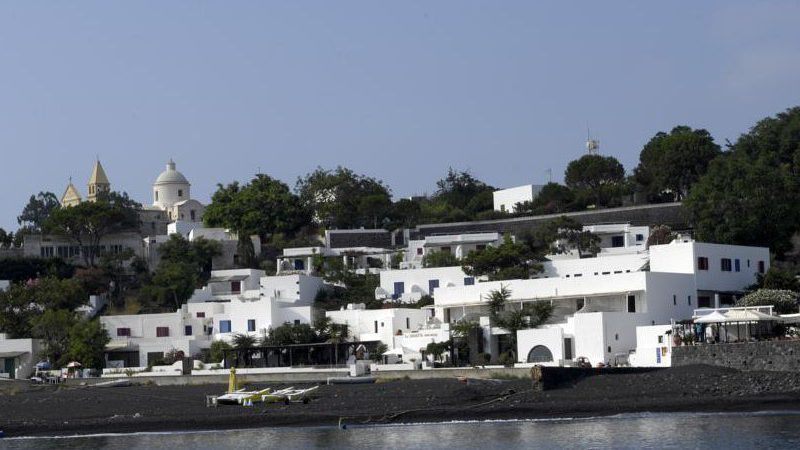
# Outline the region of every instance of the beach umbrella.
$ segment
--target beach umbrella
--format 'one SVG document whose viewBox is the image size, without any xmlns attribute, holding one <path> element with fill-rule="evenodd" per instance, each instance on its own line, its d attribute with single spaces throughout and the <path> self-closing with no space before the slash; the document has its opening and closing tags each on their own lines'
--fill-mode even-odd
<svg viewBox="0 0 800 450">
<path fill-rule="evenodd" d="M 76 361 L 72 361 L 67 364 L 67 368 L 75 368 L 83 366 L 80 363 Z"/>
<path fill-rule="evenodd" d="M 229 380 L 229 386 L 228 393 L 232 393 L 236 391 L 237 387 L 235 367 L 231 367 L 230 371 Z"/>
</svg>

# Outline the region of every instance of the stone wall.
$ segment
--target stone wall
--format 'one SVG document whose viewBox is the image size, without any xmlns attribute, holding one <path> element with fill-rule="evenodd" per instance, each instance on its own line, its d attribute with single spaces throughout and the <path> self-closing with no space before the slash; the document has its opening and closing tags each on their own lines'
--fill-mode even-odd
<svg viewBox="0 0 800 450">
<path fill-rule="evenodd" d="M 532 230 L 562 215 L 570 217 L 584 225 L 590 225 L 620 223 L 628 223 L 634 226 L 669 225 L 672 229 L 678 231 L 690 229 L 688 213 L 681 203 L 667 203 L 663 204 L 646 205 L 592 210 L 560 214 L 523 217 L 504 219 L 468 222 L 420 225 L 407 231 L 411 239 L 422 239 L 427 236 L 449 234 L 484 232 L 495 232 L 516 234 L 528 230 Z"/>
<path fill-rule="evenodd" d="M 708 364 L 746 370 L 800 371 L 800 339 L 790 341 L 771 341 L 743 343 L 704 345 L 673 347 L 672 352 L 672 366 L 678 366 L 696 364 Z"/>
</svg>

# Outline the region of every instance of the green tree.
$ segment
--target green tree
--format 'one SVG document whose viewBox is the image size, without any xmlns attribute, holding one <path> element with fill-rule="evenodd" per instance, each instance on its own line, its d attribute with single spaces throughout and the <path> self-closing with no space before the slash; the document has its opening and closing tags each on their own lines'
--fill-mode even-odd
<svg viewBox="0 0 800 450">
<path fill-rule="evenodd" d="M 59 258 L 17 257 L 0 258 L 0 279 L 15 281 L 25 281 L 42 277 L 51 276 L 61 279 L 72 277 L 76 268 Z"/>
<path fill-rule="evenodd" d="M 708 171 L 694 186 L 685 203 L 694 226 L 696 236 L 699 240 L 728 244 L 767 246 L 780 257 L 792 247 L 791 238 L 800 228 L 800 208 L 796 208 L 796 200 L 800 191 L 800 107 L 795 107 L 775 116 L 761 120 L 747 133 L 739 137 L 727 153 L 715 159 L 710 163 Z"/>
<path fill-rule="evenodd" d="M 42 344 L 41 356 L 49 361 L 56 367 L 63 367 L 68 361 L 69 357 L 70 331 L 77 322 L 77 318 L 73 312 L 63 309 L 56 310 L 46 310 L 34 317 L 31 323 L 31 337 L 42 340 Z"/>
<path fill-rule="evenodd" d="M 337 228 L 344 229 L 364 227 L 369 228 L 376 228 L 383 225 L 384 219 L 388 219 L 392 205 L 390 189 L 380 180 L 356 173 L 351 170 L 340 166 L 333 170 L 327 170 L 320 168 L 302 178 L 298 178 L 295 189 L 305 207 L 312 211 L 315 219 L 326 228 Z"/>
<path fill-rule="evenodd" d="M 318 342 L 317 335 L 309 324 L 294 324 L 287 322 L 277 327 L 270 329 L 268 335 L 266 336 L 262 345 L 267 346 L 278 346 L 296 344 L 308 344 Z"/>
<path fill-rule="evenodd" d="M 200 237 L 190 241 L 178 234 L 172 234 L 166 242 L 159 246 L 159 253 L 161 258 L 161 262 L 170 263 L 189 263 L 195 266 L 198 276 L 205 281 L 210 274 L 213 258 L 222 254 L 222 247 L 219 242 L 210 240 Z"/>
<path fill-rule="evenodd" d="M 763 288 L 774 290 L 788 290 L 798 292 L 800 292 L 800 280 L 798 280 L 798 276 L 793 270 L 783 269 L 772 265 L 765 274 L 758 274 L 758 285 Z"/>
<path fill-rule="evenodd" d="M 532 214 L 537 215 L 552 214 L 568 212 L 577 210 L 580 206 L 576 204 L 576 196 L 573 190 L 567 187 L 557 183 L 551 182 L 543 186 L 541 190 L 532 201 L 527 201 L 516 205 L 515 210 L 517 214 Z"/>
<path fill-rule="evenodd" d="M 592 155 L 585 155 L 580 158 L 569 163 L 565 172 L 565 184 L 573 190 L 586 192 L 596 206 L 609 206 L 614 197 L 620 194 L 620 190 L 625 177 L 625 172 L 621 163 L 616 159 L 610 156 Z"/>
<path fill-rule="evenodd" d="M 798 312 L 798 293 L 793 291 L 786 290 L 764 289 L 760 289 L 737 300 L 736 306 L 740 307 L 751 306 L 774 306 L 774 313 L 783 314 L 792 314 Z"/>
<path fill-rule="evenodd" d="M 44 231 L 50 233 L 61 235 L 81 247 L 81 254 L 87 266 L 94 267 L 96 260 L 101 253 L 101 240 L 111 234 L 138 229 L 139 224 L 138 211 L 142 206 L 129 199 L 126 194 L 111 193 L 100 196 L 96 202 L 84 202 L 72 207 L 60 208 L 52 211 L 44 224 Z"/>
<path fill-rule="evenodd" d="M 541 271 L 541 265 L 532 260 L 533 256 L 527 246 L 513 241 L 510 235 L 506 235 L 502 244 L 498 246 L 488 246 L 481 250 L 471 251 L 462 261 L 462 268 L 466 274 L 473 276 L 486 276 L 490 281 L 516 279 L 528 279 L 532 273 Z"/>
<path fill-rule="evenodd" d="M 692 187 L 707 170 L 710 162 L 721 154 L 721 149 L 714 141 L 713 137 L 704 129 L 694 130 L 687 126 L 677 126 L 669 133 L 659 132 L 644 146 L 640 154 L 640 162 L 634 173 L 634 178 L 638 184 L 644 187 L 648 197 L 651 201 L 668 196 L 669 200 L 678 201 L 683 200 Z"/>
<path fill-rule="evenodd" d="M 256 346 L 257 342 L 257 338 L 249 334 L 239 333 L 233 334 L 232 341 L 233 347 L 236 349 L 246 349 L 251 348 Z"/>
<path fill-rule="evenodd" d="M 69 332 L 69 342 L 68 359 L 80 362 L 84 368 L 88 368 L 101 369 L 104 364 L 104 351 L 106 346 L 111 340 L 107 332 L 98 319 L 83 319 L 75 323 L 71 328 Z"/>
<path fill-rule="evenodd" d="M 209 362 L 217 363 L 224 359 L 224 351 L 232 349 L 231 345 L 226 342 L 222 340 L 214 340 L 211 344 L 209 350 Z"/>
<path fill-rule="evenodd" d="M 2 228 L 0 228 L 0 247 L 12 247 L 14 240 L 14 232 L 7 232 Z"/>
<path fill-rule="evenodd" d="M 457 266 L 461 264 L 460 260 L 455 255 L 450 252 L 438 251 L 427 253 L 423 258 L 423 267 L 427 268 L 442 267 L 448 267 Z"/>
<path fill-rule="evenodd" d="M 474 213 L 493 208 L 493 202 L 486 200 L 486 193 L 491 200 L 491 195 L 495 188 L 479 180 L 467 171 L 459 171 L 449 168 L 446 177 L 436 182 L 437 190 L 433 197 L 433 200 L 442 202 L 454 208 Z M 470 207 L 471 202 L 476 202 Z"/>
<path fill-rule="evenodd" d="M 309 215 L 301 206 L 298 197 L 293 194 L 285 183 L 263 174 L 258 174 L 251 182 L 243 186 L 236 182 L 224 186 L 220 184 L 204 214 L 204 221 L 207 226 L 228 228 L 243 236 L 258 235 L 263 242 L 268 242 L 272 234 L 281 233 L 292 235 L 309 222 Z"/>
<path fill-rule="evenodd" d="M 541 301 L 524 303 L 521 309 L 510 304 L 511 291 L 506 287 L 501 285 L 500 289 L 491 291 L 488 295 L 488 303 L 490 311 L 490 320 L 493 326 L 505 329 L 510 333 L 511 348 L 516 352 L 517 331 L 524 329 L 536 328 L 546 323 L 552 314 L 553 308 L 549 302 Z"/>
<path fill-rule="evenodd" d="M 673 241 L 677 236 L 668 225 L 659 225 L 651 227 L 648 239 L 646 245 L 648 248 L 652 245 L 662 245 L 667 244 Z"/>
<path fill-rule="evenodd" d="M 56 195 L 51 192 L 39 192 L 36 196 L 31 195 L 28 203 L 23 209 L 21 213 L 17 218 L 18 223 L 26 230 L 32 232 L 41 232 L 43 226 L 52 212 L 60 208 L 60 203 Z"/>
<path fill-rule="evenodd" d="M 154 303 L 159 308 L 166 308 L 179 309 L 191 296 L 198 283 L 198 276 L 196 268 L 193 264 L 185 262 L 166 262 L 159 265 L 152 277 L 150 283 L 143 287 L 141 293 L 150 303 Z"/>
</svg>

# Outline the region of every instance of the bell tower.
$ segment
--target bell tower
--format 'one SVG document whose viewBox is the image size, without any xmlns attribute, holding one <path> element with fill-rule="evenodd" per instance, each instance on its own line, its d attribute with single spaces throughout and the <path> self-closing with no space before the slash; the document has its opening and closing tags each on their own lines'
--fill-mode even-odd
<svg viewBox="0 0 800 450">
<path fill-rule="evenodd" d="M 88 195 L 87 197 L 88 201 L 95 202 L 97 199 L 99 194 L 110 192 L 110 182 L 98 158 L 97 159 L 92 170 L 92 172 L 88 182 Z"/>
</svg>

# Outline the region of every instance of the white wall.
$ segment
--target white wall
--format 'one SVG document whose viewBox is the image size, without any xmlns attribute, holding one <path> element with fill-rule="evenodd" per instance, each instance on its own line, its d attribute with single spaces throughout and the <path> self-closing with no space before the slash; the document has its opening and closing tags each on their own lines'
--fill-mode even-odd
<svg viewBox="0 0 800 450">
<path fill-rule="evenodd" d="M 3 291 L 9 288 L 10 284 L 10 281 L 8 280 L 0 280 L 0 291 Z"/>
<path fill-rule="evenodd" d="M 494 210 L 499 211 L 514 212 L 516 204 L 528 201 L 532 201 L 541 190 L 543 186 L 537 185 L 526 185 L 499 190 L 493 192 Z"/>
<path fill-rule="evenodd" d="M 411 331 L 419 329 L 424 326 L 427 315 L 424 310 L 405 308 L 392 308 L 390 309 L 369 310 L 363 309 L 345 309 L 337 311 L 327 311 L 326 315 L 335 323 L 348 325 L 351 336 L 364 341 L 377 339 L 390 347 L 394 345 L 394 337 L 398 330 L 404 335 Z M 377 322 L 377 332 L 375 331 Z"/>
<path fill-rule="evenodd" d="M 434 289 L 434 294 L 444 287 L 453 286 L 464 286 L 464 279 L 468 277 L 463 271 L 460 266 L 449 267 L 411 269 L 389 270 L 380 272 L 380 288 L 386 292 L 389 299 L 394 293 L 394 283 L 399 282 L 404 283 L 404 294 L 398 299 L 402 302 L 415 302 L 424 295 L 431 295 L 428 283 L 432 280 L 439 280 L 439 287 Z"/>
<path fill-rule="evenodd" d="M 650 269 L 654 272 L 694 273 L 696 277 L 697 290 L 729 292 L 742 290 L 755 282 L 759 267 L 759 261 L 763 261 L 765 271 L 769 269 L 769 248 L 715 244 L 695 242 L 675 242 L 668 244 L 650 247 Z M 721 271 L 721 258 L 727 258 L 731 260 L 731 271 Z M 701 256 L 708 259 L 708 270 L 698 270 L 698 260 Z M 736 271 L 736 260 L 739 260 L 739 272 Z"/>
<path fill-rule="evenodd" d="M 521 363 L 527 362 L 527 358 L 530 351 L 535 347 L 539 345 L 546 346 L 553 356 L 553 361 L 549 362 L 536 362 L 545 366 L 555 366 L 559 365 L 559 361 L 564 359 L 564 330 L 560 327 L 549 327 L 543 328 L 520 330 L 517 333 L 517 339 L 518 357 L 517 361 Z"/>
<path fill-rule="evenodd" d="M 636 340 L 637 342 L 636 351 L 631 357 L 630 362 L 633 367 L 667 367 L 671 366 L 671 358 L 672 354 L 671 341 L 671 337 L 667 332 L 671 330 L 671 325 L 656 325 L 654 326 L 641 326 L 636 328 Z"/>
</svg>

